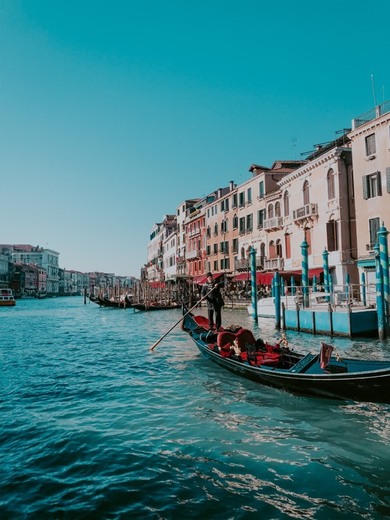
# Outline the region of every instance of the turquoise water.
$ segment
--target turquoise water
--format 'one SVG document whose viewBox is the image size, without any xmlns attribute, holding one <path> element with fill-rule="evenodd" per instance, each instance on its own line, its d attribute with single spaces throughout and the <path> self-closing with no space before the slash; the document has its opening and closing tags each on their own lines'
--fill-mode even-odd
<svg viewBox="0 0 390 520">
<path fill-rule="evenodd" d="M 82 297 L 39 300 L 19 300 L 15 308 L 0 308 L 0 415 L 0 519 L 175 519 L 204 518 L 227 519 L 319 519 L 384 518 L 390 516 L 390 426 L 388 405 L 334 401 L 296 396 L 242 379 L 203 359 L 187 336 L 177 326 L 151 353 L 150 348 L 180 317 L 180 310 L 136 314 L 131 310 L 105 309 L 91 303 L 84 306 Z M 390 342 L 333 340 L 340 352 L 359 357 L 390 358 Z M 318 349 L 319 337 L 289 332 L 288 339 L 300 350 Z M 224 323 L 253 324 L 246 311 L 224 310 Z M 262 337 L 270 339 L 278 337 L 273 321 L 264 319 L 259 322 Z"/>
</svg>

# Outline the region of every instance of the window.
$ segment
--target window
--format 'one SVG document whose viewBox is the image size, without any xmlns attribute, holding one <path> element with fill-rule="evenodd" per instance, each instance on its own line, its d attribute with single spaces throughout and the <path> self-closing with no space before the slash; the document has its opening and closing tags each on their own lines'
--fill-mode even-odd
<svg viewBox="0 0 390 520">
<path fill-rule="evenodd" d="M 369 225 L 370 245 L 370 250 L 374 247 L 378 240 L 377 238 L 377 234 L 380 226 L 380 221 L 378 216 L 377 218 L 375 218 L 369 219 Z"/>
<path fill-rule="evenodd" d="M 327 224 L 327 243 L 328 251 L 337 251 L 338 249 L 338 226 L 336 221 L 334 220 L 330 220 Z"/>
<path fill-rule="evenodd" d="M 257 227 L 260 229 L 262 229 L 264 225 L 264 222 L 266 218 L 266 213 L 265 209 L 264 209 L 257 211 Z"/>
<path fill-rule="evenodd" d="M 241 217 L 239 220 L 239 232 L 240 234 L 245 233 L 245 217 Z"/>
<path fill-rule="evenodd" d="M 211 246 L 209 245 L 207 245 L 206 252 L 207 256 L 210 256 L 211 254 Z"/>
<path fill-rule="evenodd" d="M 232 204 L 232 208 L 237 208 L 237 193 L 235 193 L 234 195 L 233 193 Z"/>
<path fill-rule="evenodd" d="M 271 203 L 268 207 L 268 219 L 270 219 L 274 217 L 274 209 L 272 204 Z"/>
<path fill-rule="evenodd" d="M 306 180 L 303 185 L 303 204 L 306 205 L 310 203 L 309 182 Z"/>
<path fill-rule="evenodd" d="M 291 235 L 289 234 L 285 234 L 285 255 L 286 259 L 290 259 L 291 257 Z"/>
<path fill-rule="evenodd" d="M 269 243 L 269 258 L 271 259 L 276 258 L 276 248 L 274 240 Z"/>
<path fill-rule="evenodd" d="M 363 177 L 363 198 L 366 199 L 377 197 L 382 195 L 381 179 L 381 175 L 379 171 L 372 174 Z"/>
<path fill-rule="evenodd" d="M 278 258 L 282 258 L 282 248 L 281 241 L 279 238 L 276 242 L 276 255 Z"/>
<path fill-rule="evenodd" d="M 217 221 L 214 225 L 214 236 L 217 236 L 218 234 L 218 225 Z"/>
<path fill-rule="evenodd" d="M 281 215 L 281 210 L 280 203 L 278 200 L 275 204 L 275 217 L 280 217 Z"/>
<path fill-rule="evenodd" d="M 289 203 L 289 194 L 287 190 L 284 194 L 283 198 L 284 210 L 284 215 L 285 217 L 289 216 L 290 212 Z"/>
<path fill-rule="evenodd" d="M 211 231 L 210 226 L 208 226 L 206 232 L 207 239 L 208 238 L 212 237 L 211 236 Z"/>
<path fill-rule="evenodd" d="M 376 153 L 376 149 L 375 134 L 371 134 L 365 138 L 366 154 L 368 156 L 369 156 Z"/>
<path fill-rule="evenodd" d="M 237 215 L 234 215 L 233 220 L 233 229 L 237 229 L 238 227 L 238 219 Z"/>
<path fill-rule="evenodd" d="M 216 243 L 214 244 L 213 245 L 213 251 L 214 255 L 218 253 L 218 244 Z"/>
<path fill-rule="evenodd" d="M 265 258 L 265 243 L 261 243 L 260 248 L 260 256 L 263 258 Z"/>
<path fill-rule="evenodd" d="M 327 178 L 327 184 L 328 200 L 334 199 L 335 197 L 335 188 L 334 173 L 333 169 L 331 169 L 328 171 Z"/>
<path fill-rule="evenodd" d="M 243 192 L 239 193 L 239 206 L 240 208 L 244 207 L 245 203 L 245 194 L 246 193 Z"/>
<path fill-rule="evenodd" d="M 259 199 L 264 198 L 265 193 L 264 188 L 264 181 L 260 181 L 259 186 Z"/>
<path fill-rule="evenodd" d="M 248 231 L 252 231 L 253 229 L 253 214 L 248 214 L 246 218 L 246 230 Z"/>
<path fill-rule="evenodd" d="M 234 240 L 233 238 L 232 245 L 233 253 L 238 253 L 238 240 L 236 237 Z"/>
<path fill-rule="evenodd" d="M 252 189 L 250 188 L 248 188 L 247 193 L 247 203 L 250 204 L 252 203 Z"/>
</svg>

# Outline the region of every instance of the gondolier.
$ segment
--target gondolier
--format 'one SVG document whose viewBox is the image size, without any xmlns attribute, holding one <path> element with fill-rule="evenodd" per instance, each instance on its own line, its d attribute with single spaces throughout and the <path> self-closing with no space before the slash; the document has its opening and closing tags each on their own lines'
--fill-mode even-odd
<svg viewBox="0 0 390 520">
<path fill-rule="evenodd" d="M 224 302 L 220 290 L 219 283 L 214 280 L 212 272 L 207 272 L 207 283 L 203 286 L 202 293 L 202 297 L 206 296 L 207 305 L 208 309 L 208 316 L 209 328 L 210 330 L 214 328 L 214 312 L 215 314 L 215 326 L 216 330 L 220 329 L 222 324 L 222 319 L 221 312 Z"/>
</svg>

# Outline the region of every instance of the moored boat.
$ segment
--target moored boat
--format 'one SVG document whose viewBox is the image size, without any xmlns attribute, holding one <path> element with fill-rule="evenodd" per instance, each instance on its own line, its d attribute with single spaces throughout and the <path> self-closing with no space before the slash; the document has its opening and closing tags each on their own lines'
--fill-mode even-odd
<svg viewBox="0 0 390 520">
<path fill-rule="evenodd" d="M 182 327 L 195 343 L 203 356 L 231 372 L 262 384 L 293 392 L 297 394 L 346 400 L 390 403 L 390 361 L 349 359 L 332 356 L 333 347 L 322 342 L 318 353 L 303 354 L 296 352 L 281 344 L 271 345 L 255 339 L 251 330 L 240 328 L 234 331 L 226 329 L 216 332 L 208 330 L 208 320 L 203 316 L 195 316 L 184 309 Z"/>
<path fill-rule="evenodd" d="M 176 303 L 168 304 L 160 304 L 156 303 L 156 304 L 151 303 L 149 304 L 132 304 L 132 308 L 133 308 L 140 311 L 149 311 L 166 310 L 177 309 L 181 307 L 180 305 Z"/>
<path fill-rule="evenodd" d="M 16 302 L 11 288 L 0 288 L 0 306 L 15 306 Z"/>
</svg>

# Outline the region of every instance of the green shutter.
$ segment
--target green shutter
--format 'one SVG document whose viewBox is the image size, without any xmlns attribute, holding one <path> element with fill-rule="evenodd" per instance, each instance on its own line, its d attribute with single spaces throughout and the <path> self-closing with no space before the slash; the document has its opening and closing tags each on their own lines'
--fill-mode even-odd
<svg viewBox="0 0 390 520">
<path fill-rule="evenodd" d="M 364 199 L 368 199 L 368 176 L 364 176 L 362 180 L 363 180 L 363 197 Z"/>
<path fill-rule="evenodd" d="M 390 167 L 387 167 L 386 170 L 386 178 L 387 192 L 390 193 Z"/>
</svg>

